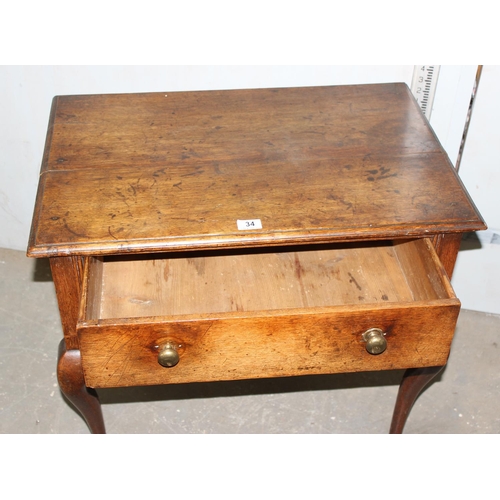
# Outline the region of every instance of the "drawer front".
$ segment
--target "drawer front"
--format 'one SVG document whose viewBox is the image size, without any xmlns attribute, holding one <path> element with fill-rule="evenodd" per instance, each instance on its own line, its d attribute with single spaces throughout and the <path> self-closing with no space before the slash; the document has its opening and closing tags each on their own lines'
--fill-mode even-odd
<svg viewBox="0 0 500 500">
<path fill-rule="evenodd" d="M 145 318 L 121 321 L 103 320 L 81 324 L 78 330 L 83 367 L 87 386 L 95 388 L 227 380 L 382 370 L 444 365 L 447 361 L 460 306 L 456 297 L 434 301 L 406 304 L 348 307 L 344 306 L 287 312 L 245 314 L 231 313 L 210 317 L 188 317 L 171 320 L 164 318 Z M 372 328 L 380 328 L 385 334 L 387 348 L 380 354 L 369 354 L 362 333 Z M 178 349 L 179 361 L 175 366 L 165 367 L 159 364 L 158 355 L 161 347 L 170 342 Z"/>
</svg>

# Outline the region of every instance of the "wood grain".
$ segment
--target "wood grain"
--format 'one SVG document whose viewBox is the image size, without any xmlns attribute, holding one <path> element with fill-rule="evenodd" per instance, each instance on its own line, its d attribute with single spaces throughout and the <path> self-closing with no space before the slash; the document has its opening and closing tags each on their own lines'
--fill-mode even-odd
<svg viewBox="0 0 500 500">
<path fill-rule="evenodd" d="M 236 379 L 403 368 L 444 364 L 447 358 L 460 305 L 429 240 L 421 239 L 390 245 L 346 245 L 333 248 L 277 253 L 251 253 L 158 259 L 113 259 L 103 264 L 102 276 L 92 271 L 94 264 L 89 259 L 86 273 L 88 290 L 103 291 L 99 316 L 96 298 L 92 293 L 87 296 L 87 316 L 80 320 L 78 329 L 87 384 L 97 387 Z M 382 328 L 390 346 L 382 355 L 374 356 L 365 351 L 362 333 L 370 328 Z M 166 369 L 157 364 L 158 348 L 167 341 L 173 341 L 180 347 L 181 361 L 178 368 Z M 94 284 L 95 278 L 102 279 L 102 288 Z"/>
<path fill-rule="evenodd" d="M 442 277 L 436 272 L 429 247 L 425 241 L 415 241 L 393 245 L 388 243 L 347 245 L 329 245 L 292 248 L 284 247 L 279 251 L 227 252 L 166 254 L 162 256 L 113 258 L 104 260 L 101 273 L 94 273 L 96 263 L 91 260 L 87 319 L 98 319 L 158 316 L 317 307 L 364 303 L 405 302 L 420 300 L 431 300 L 447 297 L 450 293 L 442 283 Z"/>
<path fill-rule="evenodd" d="M 396 238 L 483 229 L 485 226 L 443 150 L 404 83 L 372 85 L 223 91 L 83 96 L 62 96 L 55 100 L 50 140 L 44 160 L 28 253 L 33 256 L 78 254 L 95 255 L 228 247 L 250 247 L 318 242 Z M 262 220 L 262 230 L 238 231 L 237 219 L 258 219 Z"/>
<path fill-rule="evenodd" d="M 59 96 L 53 99 L 27 255 L 50 258 L 64 333 L 60 352 L 58 374 L 61 387 L 96 432 L 105 432 L 99 402 L 89 387 L 116 387 L 409 368 L 398 395 L 392 430 L 399 432 L 418 393 L 447 360 L 460 305 L 449 282 L 463 232 L 487 228 L 406 84 L 388 84 L 221 91 L 71 96 Z M 384 352 L 373 356 L 366 351 L 362 333 L 371 328 L 381 328 L 389 344 Z M 178 347 L 180 362 L 167 369 L 157 363 L 159 349 L 166 341 Z M 260 218 L 262 229 L 239 230 L 236 220 Z"/>
<path fill-rule="evenodd" d="M 52 278 L 54 282 L 66 348 L 69 350 L 78 349 L 78 339 L 76 329 L 79 313 L 79 309 L 84 287 L 84 271 L 83 258 L 76 256 L 58 257 L 50 259 L 51 270 Z"/>
<path fill-rule="evenodd" d="M 82 360 L 86 383 L 90 387 L 111 387 L 244 379 L 395 369 L 441 365 L 446 363 L 460 306 L 457 299 L 443 299 L 439 301 L 396 304 L 342 306 L 301 310 L 246 313 L 227 313 L 168 318 L 162 317 L 124 320 L 120 322 L 105 320 L 80 325 L 79 329 Z M 388 349 L 376 357 L 366 351 L 362 336 L 365 331 L 375 327 L 387 332 Z M 158 364 L 158 351 L 161 345 L 172 340 L 179 346 L 180 361 L 174 368 L 165 368 Z"/>
</svg>

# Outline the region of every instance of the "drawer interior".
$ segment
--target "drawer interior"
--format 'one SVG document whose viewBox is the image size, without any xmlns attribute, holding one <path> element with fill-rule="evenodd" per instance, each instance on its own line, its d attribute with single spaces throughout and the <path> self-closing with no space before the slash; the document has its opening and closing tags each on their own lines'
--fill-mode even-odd
<svg viewBox="0 0 500 500">
<path fill-rule="evenodd" d="M 81 319 L 88 320 L 165 316 L 310 308 L 352 304 L 403 303 L 444 299 L 454 297 L 453 291 L 430 242 L 426 238 L 406 241 L 340 244 L 203 252 L 187 252 L 94 258 L 87 258 L 85 297 L 80 314 Z"/>
</svg>

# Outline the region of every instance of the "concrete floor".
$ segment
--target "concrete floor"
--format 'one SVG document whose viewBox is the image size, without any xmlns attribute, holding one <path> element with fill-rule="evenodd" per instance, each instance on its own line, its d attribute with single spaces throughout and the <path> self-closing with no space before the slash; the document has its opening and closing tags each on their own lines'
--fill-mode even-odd
<svg viewBox="0 0 500 500">
<path fill-rule="evenodd" d="M 385 373 L 370 373 L 191 385 L 107 390 L 99 390 L 108 434 L 185 433 L 190 434 L 383 434 L 388 432 L 394 403 L 402 371 Z M 58 344 L 62 336 L 54 290 L 47 261 L 27 259 L 23 252 L 0 249 L 0 434 L 87 434 L 88 430 L 84 422 L 63 398 L 58 388 L 55 369 Z M 449 362 L 445 370 L 417 401 L 406 424 L 405 434 L 500 434 L 500 372 L 498 368 L 500 336 L 500 316 L 462 310 Z"/>
</svg>

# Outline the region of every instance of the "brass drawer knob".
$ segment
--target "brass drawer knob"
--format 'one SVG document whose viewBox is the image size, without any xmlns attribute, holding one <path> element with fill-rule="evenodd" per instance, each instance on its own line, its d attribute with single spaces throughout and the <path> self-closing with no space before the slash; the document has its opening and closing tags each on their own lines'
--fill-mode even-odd
<svg viewBox="0 0 500 500">
<path fill-rule="evenodd" d="M 168 342 L 160 347 L 158 354 L 158 360 L 159 364 L 165 367 L 172 367 L 176 365 L 179 361 L 179 354 L 177 349 L 177 345 L 172 342 Z"/>
<path fill-rule="evenodd" d="M 384 339 L 385 334 L 381 329 L 377 328 L 372 328 L 363 333 L 363 339 L 366 343 L 366 350 L 371 354 L 380 354 L 385 351 L 387 346 L 387 342 L 385 338 Z"/>
</svg>

